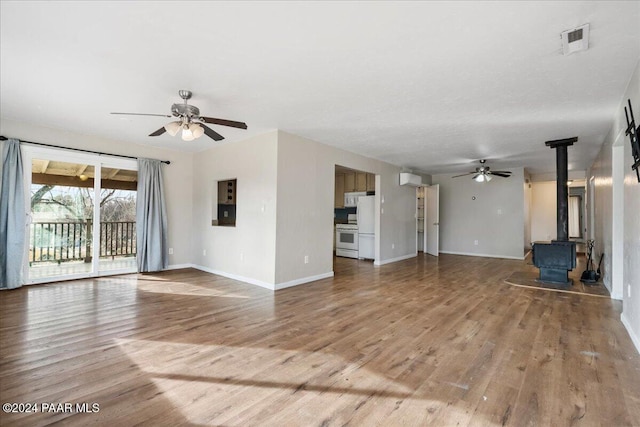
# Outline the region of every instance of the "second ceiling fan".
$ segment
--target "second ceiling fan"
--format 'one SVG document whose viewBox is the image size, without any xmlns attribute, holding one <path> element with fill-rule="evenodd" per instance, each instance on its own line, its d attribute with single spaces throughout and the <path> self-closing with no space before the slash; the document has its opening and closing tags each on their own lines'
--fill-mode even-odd
<svg viewBox="0 0 640 427">
<path fill-rule="evenodd" d="M 171 106 L 171 111 L 172 115 L 160 114 L 134 113 L 127 113 L 113 112 L 110 114 L 119 115 L 128 115 L 147 116 L 174 117 L 179 120 L 170 122 L 161 128 L 148 135 L 151 136 L 158 136 L 167 132 L 173 137 L 182 129 L 182 139 L 186 141 L 191 141 L 205 134 L 216 141 L 224 140 L 224 137 L 204 124 L 212 124 L 238 128 L 243 129 L 247 129 L 246 123 L 235 121 L 201 116 L 198 108 L 186 102 L 192 97 L 192 92 L 187 90 L 179 90 L 179 96 L 185 101 L 182 104 L 176 103 Z"/>
<path fill-rule="evenodd" d="M 489 166 L 485 166 L 486 160 L 480 160 L 481 167 L 476 167 L 476 170 L 471 172 L 459 175 L 453 176 L 453 178 L 470 175 L 475 175 L 471 178 L 477 182 L 487 182 L 491 180 L 493 176 L 505 177 L 506 178 L 510 177 L 512 172 L 510 171 L 492 171 Z"/>
</svg>

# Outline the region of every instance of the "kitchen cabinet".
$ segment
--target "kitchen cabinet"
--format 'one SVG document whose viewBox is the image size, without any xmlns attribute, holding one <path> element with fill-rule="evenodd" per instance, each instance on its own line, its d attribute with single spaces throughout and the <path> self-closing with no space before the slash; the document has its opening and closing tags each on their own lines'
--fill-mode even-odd
<svg viewBox="0 0 640 427">
<path fill-rule="evenodd" d="M 367 173 L 366 176 L 366 191 L 375 191 L 375 175 L 370 173 Z"/>
<path fill-rule="evenodd" d="M 345 193 L 344 184 L 344 174 L 340 173 L 335 173 L 335 202 L 334 207 L 339 208 L 344 208 L 344 191 Z"/>
<path fill-rule="evenodd" d="M 352 192 L 357 191 L 356 188 L 356 173 L 354 172 L 348 172 L 344 173 L 344 192 Z"/>
<path fill-rule="evenodd" d="M 335 201 L 334 206 L 337 208 L 344 208 L 344 194 L 352 192 L 360 192 L 375 191 L 375 175 L 373 174 L 359 171 L 355 171 L 351 172 L 335 172 Z"/>
<path fill-rule="evenodd" d="M 367 173 L 363 172 L 357 172 L 356 175 L 356 190 L 354 191 L 363 192 L 367 191 Z"/>
</svg>

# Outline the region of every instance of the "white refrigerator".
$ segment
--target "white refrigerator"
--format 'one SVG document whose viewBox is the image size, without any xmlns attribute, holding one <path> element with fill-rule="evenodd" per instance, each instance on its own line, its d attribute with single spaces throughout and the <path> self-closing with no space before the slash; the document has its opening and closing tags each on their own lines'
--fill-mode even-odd
<svg viewBox="0 0 640 427">
<path fill-rule="evenodd" d="M 375 255 L 374 243 L 375 241 L 375 196 L 362 196 L 358 198 L 357 209 L 358 241 L 358 257 L 362 259 L 374 259 Z"/>
</svg>

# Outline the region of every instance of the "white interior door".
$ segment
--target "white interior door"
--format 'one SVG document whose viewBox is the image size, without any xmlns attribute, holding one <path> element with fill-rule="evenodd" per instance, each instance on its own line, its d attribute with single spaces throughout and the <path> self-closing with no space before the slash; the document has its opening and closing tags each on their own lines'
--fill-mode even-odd
<svg viewBox="0 0 640 427">
<path fill-rule="evenodd" d="M 426 226 L 425 225 L 426 235 L 426 252 L 431 255 L 435 256 L 439 256 L 439 184 L 426 187 L 426 216 L 425 220 Z"/>
</svg>

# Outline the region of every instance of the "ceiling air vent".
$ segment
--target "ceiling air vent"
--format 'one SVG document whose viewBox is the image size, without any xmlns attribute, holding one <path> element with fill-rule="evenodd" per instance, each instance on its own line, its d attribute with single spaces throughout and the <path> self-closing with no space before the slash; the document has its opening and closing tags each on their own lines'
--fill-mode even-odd
<svg viewBox="0 0 640 427">
<path fill-rule="evenodd" d="M 588 49 L 589 29 L 589 24 L 586 24 L 574 29 L 565 31 L 561 33 L 563 55 L 567 55 Z"/>
</svg>

